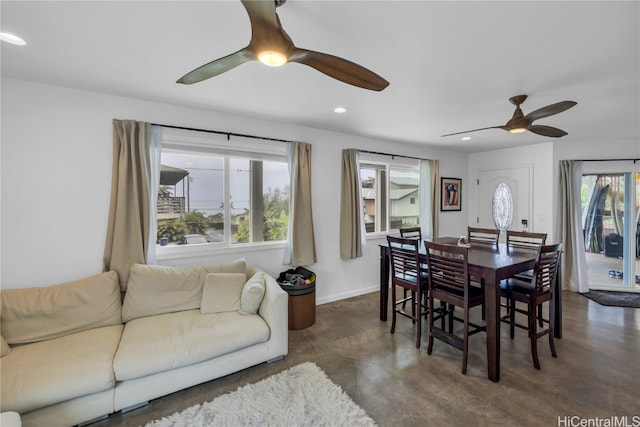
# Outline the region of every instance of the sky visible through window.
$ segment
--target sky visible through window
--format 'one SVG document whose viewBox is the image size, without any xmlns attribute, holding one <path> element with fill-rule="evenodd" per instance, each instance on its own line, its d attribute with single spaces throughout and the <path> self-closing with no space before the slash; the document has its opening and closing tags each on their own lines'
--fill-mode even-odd
<svg viewBox="0 0 640 427">
<path fill-rule="evenodd" d="M 189 171 L 189 187 L 180 182 L 175 187 L 171 186 L 172 195 L 178 197 L 186 197 L 185 191 L 189 191 L 190 210 L 202 212 L 208 215 L 213 215 L 222 211 L 223 201 L 223 174 L 224 158 L 207 155 L 172 153 L 163 152 L 161 161 L 163 165 L 175 167 Z M 232 158 L 230 164 L 230 193 L 234 214 L 240 213 L 249 208 L 250 188 L 250 178 L 249 171 L 250 163 L 249 159 Z M 267 193 L 277 188 L 281 190 L 289 186 L 289 175 L 286 161 L 279 163 L 271 161 L 263 161 L 263 193 Z"/>
</svg>

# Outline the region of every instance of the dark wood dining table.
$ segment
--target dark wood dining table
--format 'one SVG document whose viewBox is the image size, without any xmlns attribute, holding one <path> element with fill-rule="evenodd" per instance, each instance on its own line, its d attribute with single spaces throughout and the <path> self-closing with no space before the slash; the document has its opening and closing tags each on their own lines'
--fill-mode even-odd
<svg viewBox="0 0 640 427">
<path fill-rule="evenodd" d="M 496 383 L 500 378 L 500 293 L 499 285 L 500 281 L 531 269 L 535 268 L 536 252 L 528 250 L 508 250 L 504 244 L 500 244 L 497 248 L 491 245 L 481 244 L 472 244 L 469 251 L 468 263 L 470 276 L 484 280 L 485 298 L 486 342 L 488 378 Z M 389 251 L 388 245 L 380 244 L 380 320 L 386 321 L 389 303 L 389 276 L 390 272 Z M 552 319 L 555 338 L 561 338 L 561 321 L 562 317 L 561 306 L 561 274 L 559 270 L 554 293 L 554 318 Z M 457 245 L 458 237 L 442 237 L 432 240 L 438 243 Z M 420 251 L 426 250 L 423 243 Z"/>
</svg>

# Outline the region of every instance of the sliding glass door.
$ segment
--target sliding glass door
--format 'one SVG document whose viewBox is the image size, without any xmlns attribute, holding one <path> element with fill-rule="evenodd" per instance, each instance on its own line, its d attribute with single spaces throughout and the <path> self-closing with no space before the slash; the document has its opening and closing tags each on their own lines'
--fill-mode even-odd
<svg viewBox="0 0 640 427">
<path fill-rule="evenodd" d="M 637 165 L 626 162 L 585 162 L 583 169 L 582 186 L 582 217 L 588 272 L 589 287 L 593 289 L 640 291 L 640 172 Z"/>
</svg>

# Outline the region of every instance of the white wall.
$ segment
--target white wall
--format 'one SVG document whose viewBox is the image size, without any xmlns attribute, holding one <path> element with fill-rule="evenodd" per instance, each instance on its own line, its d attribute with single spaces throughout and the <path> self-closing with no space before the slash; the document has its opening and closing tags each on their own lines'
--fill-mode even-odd
<svg viewBox="0 0 640 427">
<path fill-rule="evenodd" d="M 354 148 L 439 159 L 441 175 L 467 179 L 467 155 L 397 142 L 379 140 L 198 109 L 89 92 L 10 79 L 3 79 L 1 106 L 1 166 L 1 287 L 6 288 L 44 286 L 84 277 L 101 272 L 109 203 L 112 157 L 112 119 L 130 119 L 189 127 L 218 130 L 309 142 L 313 145 L 312 186 L 318 263 L 310 268 L 317 273 L 317 301 L 326 302 L 375 290 L 378 286 L 378 243 L 384 243 L 384 236 L 368 240 L 368 254 L 361 259 L 345 261 L 339 258 L 339 210 L 341 149 Z M 238 250 L 208 258 L 194 257 L 168 260 L 162 262 L 178 265 L 219 262 L 244 256 L 249 263 L 260 266 L 273 275 L 285 269 L 282 265 L 283 249 L 266 250 Z M 442 213 L 439 235 L 457 235 L 468 225 L 465 211 Z M 468 197 L 469 188 L 463 188 L 463 200 Z"/>
</svg>

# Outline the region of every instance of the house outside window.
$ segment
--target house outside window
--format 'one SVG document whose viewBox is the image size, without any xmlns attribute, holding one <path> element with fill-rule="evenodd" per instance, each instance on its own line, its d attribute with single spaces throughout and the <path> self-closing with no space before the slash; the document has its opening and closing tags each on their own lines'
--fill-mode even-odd
<svg viewBox="0 0 640 427">
<path fill-rule="evenodd" d="M 289 218 L 289 177 L 285 144 L 260 141 L 229 141 L 223 136 L 184 131 L 173 131 L 164 134 L 161 155 L 160 184 L 158 188 L 157 217 L 157 246 L 192 246 L 196 245 L 222 247 L 286 241 Z"/>
<path fill-rule="evenodd" d="M 381 233 L 406 227 L 419 225 L 419 190 L 420 174 L 418 162 L 378 162 L 363 160 L 360 163 L 360 174 L 362 189 L 365 228 L 367 233 Z"/>
</svg>

